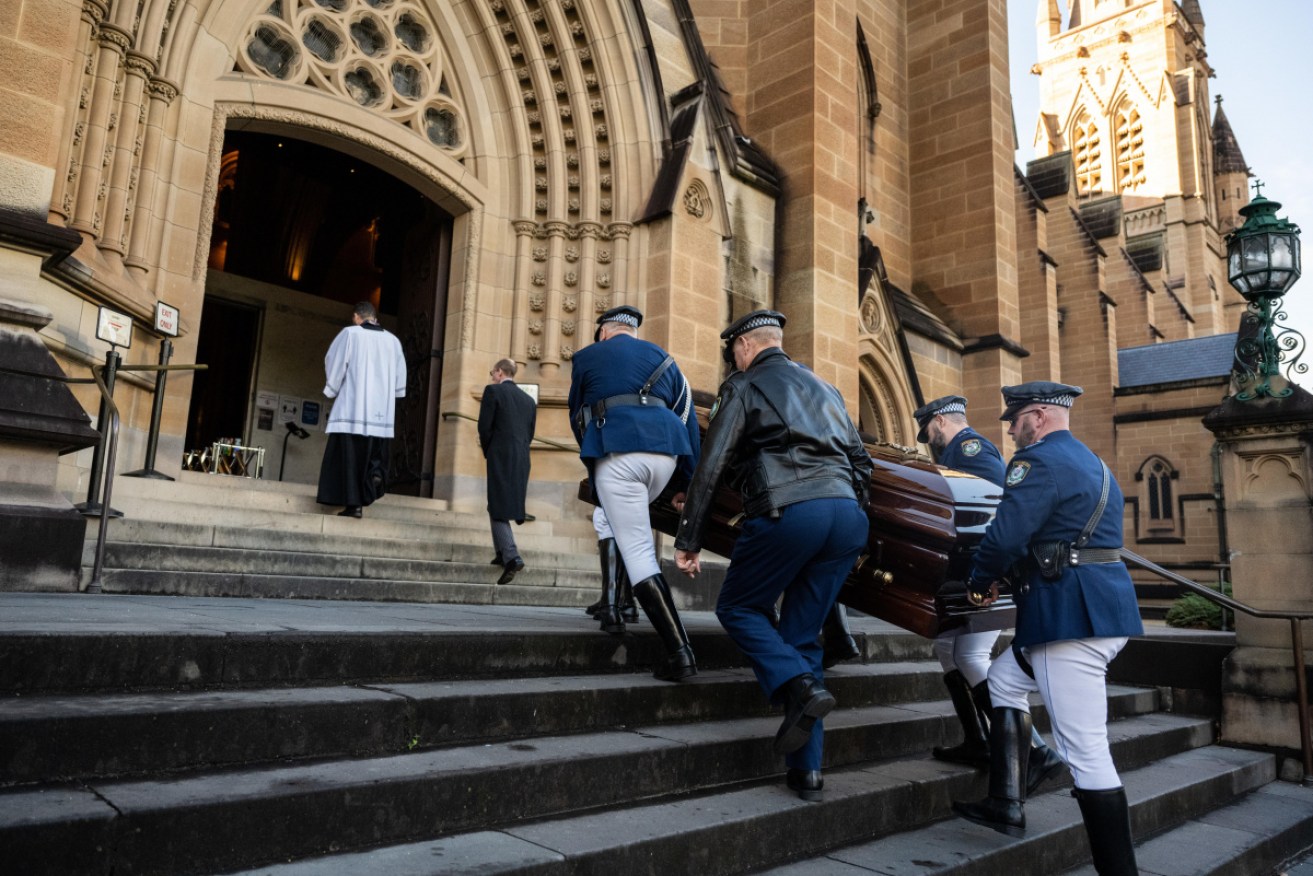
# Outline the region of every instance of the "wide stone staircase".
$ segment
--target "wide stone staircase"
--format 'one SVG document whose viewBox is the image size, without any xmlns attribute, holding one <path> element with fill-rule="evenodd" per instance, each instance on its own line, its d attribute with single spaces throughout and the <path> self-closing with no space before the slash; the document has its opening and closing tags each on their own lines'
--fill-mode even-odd
<svg viewBox="0 0 1313 876">
<path fill-rule="evenodd" d="M 863 657 L 834 668 L 827 679 L 841 705 L 827 720 L 825 801 L 807 804 L 786 790 L 771 744 L 778 723 L 737 651 L 709 613 L 690 613 L 686 620 L 703 672 L 685 684 L 658 683 L 648 674 L 662 647 L 645 622 L 621 636 L 602 635 L 577 609 L 193 599 L 66 595 L 88 629 L 32 629 L 0 635 L 0 872 L 20 874 L 218 874 L 417 876 L 421 874 L 1054 874 L 1086 866 L 1090 856 L 1068 776 L 1049 783 L 1027 805 L 1027 836 L 1015 840 L 950 816 L 949 801 L 984 795 L 984 773 L 932 760 L 930 747 L 957 741 L 958 729 L 927 641 L 867 617 L 853 620 Z M 1108 702 L 1113 753 L 1127 788 L 1144 874 L 1271 874 L 1313 844 L 1313 788 L 1278 780 L 1274 755 L 1218 745 L 1214 717 L 1173 711 L 1191 692 L 1156 682 L 1153 686 L 1111 685 Z M 1150 667 L 1195 659 L 1190 643 L 1149 637 L 1127 649 L 1133 663 Z M 1037 706 L 1036 725 L 1047 731 L 1047 715 Z"/>
<path fill-rule="evenodd" d="M 367 509 L 363 519 L 345 519 L 315 502 L 315 487 L 183 471 L 177 482 L 117 477 L 111 503 L 125 517 L 109 520 L 102 584 L 104 592 L 183 595 L 395 600 L 401 601 L 580 606 L 592 603 L 600 586 L 595 534 L 586 516 L 559 513 L 517 527 L 516 540 L 528 566 L 509 585 L 495 586 L 502 569 L 490 564 L 493 552 L 486 515 L 452 511 L 444 501 L 389 495 Z M 83 558 L 83 586 L 91 579 L 99 518 L 90 518 Z"/>
</svg>

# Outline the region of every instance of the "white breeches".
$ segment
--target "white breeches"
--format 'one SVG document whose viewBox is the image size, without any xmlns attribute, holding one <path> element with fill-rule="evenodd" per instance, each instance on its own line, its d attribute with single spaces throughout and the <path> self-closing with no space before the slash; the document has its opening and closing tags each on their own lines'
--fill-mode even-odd
<svg viewBox="0 0 1313 876">
<path fill-rule="evenodd" d="M 1025 648 L 1024 653 L 1034 672 L 1033 679 L 1022 670 L 1010 648 L 995 660 L 989 672 L 989 687 L 993 706 L 1014 708 L 1029 712 L 1028 694 L 1038 691 L 1046 706 L 1051 720 L 1056 750 L 1072 771 L 1076 787 L 1086 790 L 1102 790 L 1120 787 L 1121 783 L 1110 753 L 1107 732 L 1106 674 L 1108 664 L 1127 643 L 1126 636 L 1059 641 Z"/>
<path fill-rule="evenodd" d="M 974 687 L 987 679 L 993 647 L 1000 634 L 997 630 L 974 633 L 952 630 L 941 634 L 934 640 L 933 647 L 944 672 L 948 673 L 955 669 L 960 671 L 970 687 Z"/>
<path fill-rule="evenodd" d="M 654 547 L 648 505 L 657 498 L 675 472 L 677 457 L 657 453 L 634 452 L 606 455 L 594 464 L 594 488 L 604 510 L 600 515 L 595 511 L 593 520 L 599 539 L 614 537 L 631 581 L 637 583 L 658 574 L 660 570 Z"/>
</svg>

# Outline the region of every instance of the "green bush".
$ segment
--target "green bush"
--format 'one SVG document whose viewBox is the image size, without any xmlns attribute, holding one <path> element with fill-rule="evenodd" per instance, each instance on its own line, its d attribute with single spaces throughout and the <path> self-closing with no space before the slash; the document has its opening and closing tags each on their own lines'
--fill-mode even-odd
<svg viewBox="0 0 1313 876">
<path fill-rule="evenodd" d="M 1183 628 L 1218 630 L 1223 629 L 1223 610 L 1220 606 L 1204 597 L 1190 592 L 1174 602 L 1167 612 L 1165 620 L 1168 626 Z M 1222 582 L 1222 593 L 1228 596 L 1233 592 L 1229 582 Z M 1226 610 L 1227 628 L 1233 629 L 1232 611 Z"/>
</svg>

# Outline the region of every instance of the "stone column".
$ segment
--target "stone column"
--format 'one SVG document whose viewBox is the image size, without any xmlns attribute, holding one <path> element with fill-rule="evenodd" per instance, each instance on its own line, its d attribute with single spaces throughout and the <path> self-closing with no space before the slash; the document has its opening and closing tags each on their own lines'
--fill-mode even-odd
<svg viewBox="0 0 1313 876">
<path fill-rule="evenodd" d="M 1222 449 L 1222 473 L 1229 540 L 1233 549 L 1231 577 L 1235 599 L 1261 610 L 1313 612 L 1313 395 L 1292 385 L 1293 394 L 1283 399 L 1262 398 L 1247 402 L 1230 397 L 1204 419 L 1204 425 L 1215 433 Z M 1275 749 L 1290 755 L 1282 766 L 1283 778 L 1297 779 L 1302 771 L 1299 756 L 1301 744 L 1290 623 L 1284 620 L 1258 619 L 1236 613 L 1236 648 L 1224 663 L 1222 737 L 1225 742 Z M 1306 666 L 1313 666 L 1313 656 L 1308 650 L 1313 621 L 1303 625 Z"/>
</svg>

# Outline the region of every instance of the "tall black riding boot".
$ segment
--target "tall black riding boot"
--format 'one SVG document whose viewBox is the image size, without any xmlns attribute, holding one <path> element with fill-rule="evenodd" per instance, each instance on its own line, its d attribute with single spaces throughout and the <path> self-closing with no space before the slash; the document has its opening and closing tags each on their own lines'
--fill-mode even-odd
<svg viewBox="0 0 1313 876">
<path fill-rule="evenodd" d="M 676 681 L 697 674 L 696 664 L 686 631 L 680 619 L 668 584 L 660 572 L 633 585 L 634 592 L 650 622 L 656 630 L 665 646 L 667 654 L 654 670 L 654 677 L 661 680 Z"/>
<path fill-rule="evenodd" d="M 617 561 L 617 584 L 621 617 L 626 623 L 637 623 L 639 619 L 638 608 L 634 596 L 633 587 L 622 559 Z"/>
<path fill-rule="evenodd" d="M 602 594 L 600 598 L 585 609 L 586 613 L 597 619 L 608 603 L 608 586 L 613 586 L 617 578 L 619 571 L 623 566 L 615 539 L 611 538 L 598 540 L 598 549 L 602 582 Z"/>
<path fill-rule="evenodd" d="M 823 649 L 822 666 L 827 669 L 840 662 L 860 657 L 861 653 L 851 632 L 845 606 L 837 602 L 831 608 L 822 627 Z"/>
<path fill-rule="evenodd" d="M 943 677 L 957 716 L 963 728 L 964 740 L 961 744 L 951 747 L 934 747 L 931 752 L 935 758 L 945 761 L 983 767 L 989 766 L 989 727 L 977 706 L 972 690 L 960 670 L 954 669 Z M 980 686 L 988 687 L 985 681 Z M 985 696 L 989 697 L 986 689 Z"/>
<path fill-rule="evenodd" d="M 1066 765 L 1059 755 L 1045 743 L 1040 735 L 1032 728 L 1032 742 L 1029 755 L 1027 790 L 1027 797 L 1033 796 L 1043 782 L 1060 771 Z"/>
<path fill-rule="evenodd" d="M 978 803 L 952 802 L 953 810 L 969 820 L 1015 837 L 1023 836 L 1025 827 L 1024 801 L 1031 736 L 1031 720 L 1028 712 L 1013 708 L 999 707 L 994 709 L 991 718 L 989 795 Z"/>
<path fill-rule="evenodd" d="M 619 583 L 617 579 L 618 570 L 623 569 L 623 565 L 614 546 L 612 539 L 612 547 L 609 568 L 604 565 L 603 571 L 601 609 L 592 616 L 599 621 L 601 630 L 611 634 L 624 634 L 625 628 L 619 605 Z"/>
<path fill-rule="evenodd" d="M 1031 747 L 1029 752 L 1026 789 L 1028 798 L 1033 795 L 1044 781 L 1053 776 L 1065 766 L 1065 762 L 1049 747 L 1034 728 L 1032 721 L 1031 740 Z M 989 732 L 989 717 L 992 713 L 993 708 L 987 680 L 981 682 L 970 690 L 987 737 Z"/>
<path fill-rule="evenodd" d="M 1102 790 L 1075 790 L 1090 844 L 1094 867 L 1099 876 L 1136 876 L 1138 872 L 1129 817 L 1128 804 L 1124 787 Z"/>
</svg>

